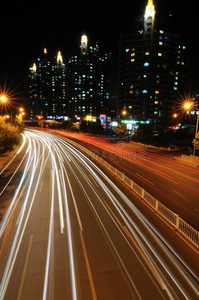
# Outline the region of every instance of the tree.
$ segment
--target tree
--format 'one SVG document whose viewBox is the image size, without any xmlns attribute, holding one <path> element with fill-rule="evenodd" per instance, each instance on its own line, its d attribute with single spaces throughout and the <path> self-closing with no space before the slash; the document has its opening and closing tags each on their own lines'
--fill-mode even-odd
<svg viewBox="0 0 199 300">
<path fill-rule="evenodd" d="M 20 126 L 15 126 L 10 123 L 6 123 L 2 117 L 0 117 L 0 153 L 1 153 L 12 150 L 14 145 L 19 143 L 20 139 L 20 136 L 21 128 L 18 127 Z"/>
<path fill-rule="evenodd" d="M 192 142 L 195 147 L 196 150 L 199 150 L 199 133 L 197 133 L 196 138 L 195 140 L 194 138 Z"/>
<path fill-rule="evenodd" d="M 74 131 L 78 132 L 80 127 L 80 124 L 74 123 L 73 123 L 70 128 L 73 132 Z"/>
<path fill-rule="evenodd" d="M 100 123 L 99 121 L 95 122 L 87 121 L 82 121 L 79 128 L 82 132 L 86 132 L 94 134 L 100 134 L 104 131 L 103 127 Z"/>
<path fill-rule="evenodd" d="M 140 124 L 138 128 L 135 132 L 135 133 L 134 137 L 136 142 L 149 143 L 151 143 L 153 138 L 153 127 L 151 125 L 147 124 Z"/>
<path fill-rule="evenodd" d="M 114 133 L 119 136 L 121 136 L 125 134 L 127 134 L 127 129 L 125 124 L 123 123 L 119 124 L 117 125 L 119 126 L 114 127 Z"/>
<path fill-rule="evenodd" d="M 18 126 L 23 127 L 24 127 L 24 123 L 23 118 L 21 115 L 16 115 L 16 119 L 15 122 Z"/>
</svg>

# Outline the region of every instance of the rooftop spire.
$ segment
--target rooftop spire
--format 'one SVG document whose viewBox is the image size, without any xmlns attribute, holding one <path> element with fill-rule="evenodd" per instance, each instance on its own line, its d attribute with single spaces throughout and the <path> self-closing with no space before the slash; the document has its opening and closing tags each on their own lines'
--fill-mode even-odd
<svg viewBox="0 0 199 300">
<path fill-rule="evenodd" d="M 82 52 L 86 52 L 87 51 L 87 47 L 88 39 L 86 35 L 82 35 L 81 40 L 81 50 Z"/>
<path fill-rule="evenodd" d="M 153 0 L 148 0 L 148 1 L 145 11 L 145 19 L 149 18 L 150 17 L 154 17 L 155 13 L 155 8 L 153 4 Z"/>
<path fill-rule="evenodd" d="M 63 59 L 61 53 L 61 51 L 58 51 L 57 58 L 57 64 L 62 64 L 63 63 Z"/>
<path fill-rule="evenodd" d="M 36 64 L 37 63 L 33 63 L 33 67 L 29 68 L 31 72 L 31 73 L 35 73 L 37 69 Z"/>
</svg>

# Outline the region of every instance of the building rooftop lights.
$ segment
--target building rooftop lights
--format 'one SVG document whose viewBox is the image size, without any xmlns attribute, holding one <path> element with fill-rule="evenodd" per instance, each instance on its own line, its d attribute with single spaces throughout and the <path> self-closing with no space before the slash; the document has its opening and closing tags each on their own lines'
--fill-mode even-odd
<svg viewBox="0 0 199 300">
<path fill-rule="evenodd" d="M 33 63 L 33 67 L 29 68 L 31 72 L 31 73 L 35 73 L 37 69 L 36 64 L 37 63 Z"/>
<path fill-rule="evenodd" d="M 57 58 L 57 64 L 62 64 L 63 63 L 63 59 L 61 53 L 61 51 L 58 51 Z"/>
<path fill-rule="evenodd" d="M 155 13 L 155 8 L 153 4 L 153 0 L 148 0 L 148 3 L 145 10 L 145 19 L 149 18 L 150 17 L 154 17 Z"/>
<path fill-rule="evenodd" d="M 86 52 L 87 51 L 87 47 L 88 39 L 86 35 L 82 35 L 81 38 L 81 50 L 82 52 Z"/>
</svg>

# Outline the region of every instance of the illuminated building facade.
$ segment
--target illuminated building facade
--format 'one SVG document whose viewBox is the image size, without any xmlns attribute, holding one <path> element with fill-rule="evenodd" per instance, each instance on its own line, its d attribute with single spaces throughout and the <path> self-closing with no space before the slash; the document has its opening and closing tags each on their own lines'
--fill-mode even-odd
<svg viewBox="0 0 199 300">
<path fill-rule="evenodd" d="M 171 21 L 165 20 L 159 17 L 155 10 L 152 0 L 149 0 L 144 15 L 135 22 L 131 32 L 127 34 L 122 34 L 120 38 L 120 53 L 119 78 L 118 115 L 121 115 L 122 111 L 126 110 L 128 115 L 132 116 L 133 120 L 145 121 L 149 120 L 153 124 L 165 124 L 171 116 L 179 97 L 187 83 L 188 73 L 188 50 L 184 38 L 173 30 Z"/>
<path fill-rule="evenodd" d="M 29 95 L 31 103 L 31 117 L 34 118 L 39 115 L 45 118 L 55 118 L 67 115 L 66 114 L 66 98 L 65 75 L 65 65 L 62 58 L 61 51 L 58 51 L 57 56 L 52 59 L 49 58 L 46 47 L 44 49 L 43 54 L 38 58 L 36 63 L 34 63 L 32 68 L 30 68 L 29 81 Z"/>
<path fill-rule="evenodd" d="M 106 54 L 101 54 L 99 50 L 98 44 L 92 45 L 90 44 L 86 35 L 82 35 L 80 44 L 79 49 L 74 50 L 72 54 L 68 59 L 66 71 L 67 81 L 67 92 L 68 114 L 69 118 L 80 117 L 86 117 L 87 115 L 94 116 L 98 116 L 103 113 L 107 114 L 107 109 L 109 98 L 109 77 L 110 57 L 110 53 Z"/>
</svg>

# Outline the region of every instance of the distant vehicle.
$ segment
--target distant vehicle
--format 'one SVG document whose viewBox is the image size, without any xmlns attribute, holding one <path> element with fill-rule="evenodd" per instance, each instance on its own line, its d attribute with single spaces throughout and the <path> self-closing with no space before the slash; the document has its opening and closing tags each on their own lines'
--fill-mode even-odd
<svg viewBox="0 0 199 300">
<path fill-rule="evenodd" d="M 181 150 L 177 147 L 175 146 L 174 146 L 170 146 L 166 148 L 166 151 L 169 152 L 176 152 Z"/>
</svg>

